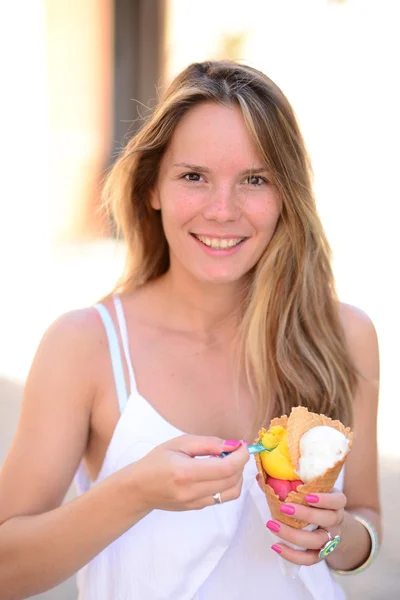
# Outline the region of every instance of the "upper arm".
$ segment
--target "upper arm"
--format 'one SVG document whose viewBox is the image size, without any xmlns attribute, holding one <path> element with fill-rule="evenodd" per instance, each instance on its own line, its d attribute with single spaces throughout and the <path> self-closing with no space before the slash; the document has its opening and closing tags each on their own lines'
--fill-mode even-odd
<svg viewBox="0 0 400 600">
<path fill-rule="evenodd" d="M 354 436 L 352 449 L 346 462 L 344 491 L 348 501 L 348 508 L 359 507 L 367 507 L 379 512 L 378 471 L 377 432 L 377 423 L 379 384 L 379 356 L 377 336 L 373 324 L 367 315 L 361 311 L 348 305 L 342 305 L 342 320 L 350 353 L 355 365 L 358 375 L 358 383 L 354 401 L 354 422 L 353 426 Z"/>
<path fill-rule="evenodd" d="M 91 408 L 95 391 L 94 381 L 96 348 L 98 341 L 95 334 L 97 330 L 93 308 L 69 313 L 59 318 L 44 335 L 33 362 L 26 382 L 17 431 L 0 474 L 0 523 L 16 515 L 41 513 L 56 507 L 61 503 L 72 480 L 86 447 L 90 423 Z"/>
</svg>

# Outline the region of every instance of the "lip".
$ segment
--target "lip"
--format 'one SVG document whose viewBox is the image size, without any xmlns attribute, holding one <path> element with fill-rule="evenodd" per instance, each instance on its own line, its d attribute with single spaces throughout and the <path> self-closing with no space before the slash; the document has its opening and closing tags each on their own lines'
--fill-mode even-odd
<svg viewBox="0 0 400 600">
<path fill-rule="evenodd" d="M 243 238 L 247 239 L 248 236 L 240 235 L 241 234 L 220 235 L 212 234 L 208 233 L 192 232 L 189 233 L 193 236 L 197 236 L 206 237 L 211 239 L 213 238 L 221 240 L 237 239 L 241 239 Z"/>
<path fill-rule="evenodd" d="M 240 251 L 248 239 L 246 236 L 238 245 L 231 248 L 221 249 L 217 249 L 209 247 L 197 239 L 196 235 L 202 235 L 204 234 L 191 234 L 190 236 L 193 241 L 209 256 L 220 257 L 230 256 Z M 242 236 L 217 236 L 203 235 L 206 237 L 220 239 L 232 239 L 239 238 Z"/>
</svg>

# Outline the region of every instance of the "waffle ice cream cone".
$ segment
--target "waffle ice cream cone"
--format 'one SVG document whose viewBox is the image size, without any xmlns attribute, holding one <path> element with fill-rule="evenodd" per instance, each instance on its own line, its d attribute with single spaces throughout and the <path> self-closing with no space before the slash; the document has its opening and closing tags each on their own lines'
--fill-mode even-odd
<svg viewBox="0 0 400 600">
<path fill-rule="evenodd" d="M 349 441 L 347 452 L 332 467 L 327 469 L 324 473 L 309 482 L 299 486 L 296 491 L 291 491 L 284 502 L 308 505 L 305 499 L 306 494 L 330 492 L 333 488 L 339 474 L 351 448 L 353 437 L 353 433 L 340 422 L 318 414 L 309 412 L 305 407 L 294 407 L 289 417 L 285 415 L 272 420 L 270 426 L 280 425 L 287 429 L 289 453 L 292 464 L 297 472 L 300 455 L 300 439 L 305 432 L 314 427 L 323 425 L 332 427 L 342 433 Z M 280 512 L 280 507 L 283 503 L 271 487 L 266 483 L 268 476 L 263 467 L 259 453 L 254 455 L 262 484 L 270 510 L 273 519 L 299 529 L 306 527 L 310 523 L 287 516 Z M 266 431 L 263 427 L 254 443 L 259 443 Z"/>
</svg>

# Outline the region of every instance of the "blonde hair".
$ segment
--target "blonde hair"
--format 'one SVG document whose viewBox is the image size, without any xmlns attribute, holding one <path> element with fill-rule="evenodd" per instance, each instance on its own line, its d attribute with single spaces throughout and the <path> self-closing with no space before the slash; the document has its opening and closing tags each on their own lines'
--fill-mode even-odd
<svg viewBox="0 0 400 600">
<path fill-rule="evenodd" d="M 115 291 L 127 292 L 164 274 L 169 269 L 169 250 L 162 226 L 160 212 L 151 208 L 149 196 L 156 183 L 161 159 L 179 121 L 190 108 L 202 102 L 211 101 L 240 108 L 247 126 L 270 173 L 283 203 L 276 230 L 264 254 L 250 275 L 240 326 L 240 354 L 247 378 L 258 404 L 257 420 L 289 413 L 292 406 L 302 405 L 348 424 L 352 422 L 352 403 L 356 385 L 356 373 L 348 351 L 339 315 L 339 309 L 330 262 L 330 249 L 316 210 L 311 181 L 311 169 L 302 137 L 292 108 L 283 93 L 267 76 L 253 68 L 228 61 L 213 61 L 192 64 L 176 77 L 151 117 L 130 141 L 110 172 L 104 190 L 105 204 L 112 209 L 119 230 L 123 232 L 127 246 L 127 259 L 125 271 Z"/>
</svg>

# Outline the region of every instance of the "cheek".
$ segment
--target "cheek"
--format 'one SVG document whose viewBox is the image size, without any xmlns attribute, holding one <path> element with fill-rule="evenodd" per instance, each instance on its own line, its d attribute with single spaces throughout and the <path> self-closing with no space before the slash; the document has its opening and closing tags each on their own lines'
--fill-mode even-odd
<svg viewBox="0 0 400 600">
<path fill-rule="evenodd" d="M 281 213 L 281 202 L 274 198 L 265 199 L 261 202 L 257 202 L 250 203 L 247 207 L 247 217 L 259 233 L 264 232 L 268 235 L 274 231 Z"/>
<path fill-rule="evenodd" d="M 184 224 L 191 220 L 198 212 L 200 204 L 198 200 L 187 194 L 178 192 L 169 194 L 162 203 L 162 214 L 164 223 L 173 226 L 173 223 L 180 224 Z"/>
</svg>

